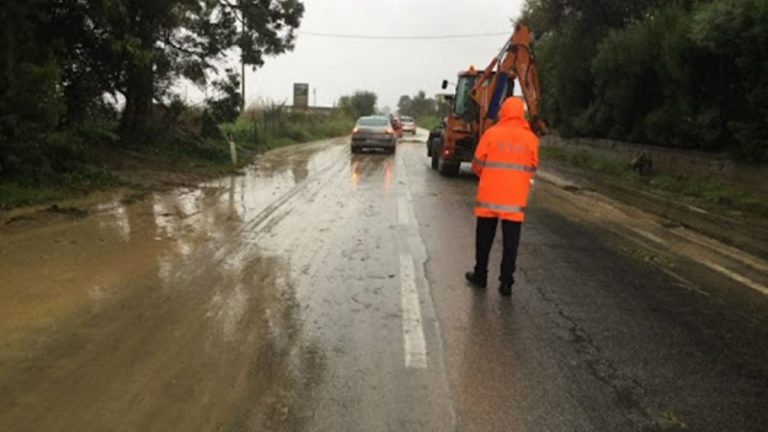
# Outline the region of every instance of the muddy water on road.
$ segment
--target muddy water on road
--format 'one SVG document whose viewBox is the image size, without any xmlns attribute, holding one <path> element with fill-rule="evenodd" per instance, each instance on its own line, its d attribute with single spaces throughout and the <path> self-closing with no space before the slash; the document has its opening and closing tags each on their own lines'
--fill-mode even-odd
<svg viewBox="0 0 768 432">
<path fill-rule="evenodd" d="M 0 430 L 202 430 L 230 427 L 235 429 L 267 427 L 296 429 L 302 421 L 299 396 L 324 369 L 322 354 L 310 342 L 297 342 L 302 326 L 287 260 L 261 249 L 256 231 L 291 190 L 311 176 L 347 168 L 339 158 L 344 149 L 326 142 L 292 151 L 275 151 L 242 176 L 224 179 L 199 188 L 158 194 L 131 206 L 121 205 L 119 196 L 99 208 L 94 216 L 25 233 L 2 236 L 0 259 Z"/>
<path fill-rule="evenodd" d="M 395 157 L 379 154 L 351 155 L 342 139 L 269 152 L 242 176 L 225 178 L 199 187 L 154 194 L 139 203 L 125 205 L 118 194 L 87 217 L 23 232 L 0 234 L 0 430 L 340 430 L 368 430 L 452 423 L 452 418 L 439 371 L 411 372 L 404 370 L 400 322 Z"/>
</svg>

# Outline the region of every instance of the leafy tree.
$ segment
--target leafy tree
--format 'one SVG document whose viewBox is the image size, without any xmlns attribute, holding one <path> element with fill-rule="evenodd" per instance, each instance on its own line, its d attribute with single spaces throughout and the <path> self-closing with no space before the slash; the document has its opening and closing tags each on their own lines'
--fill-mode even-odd
<svg viewBox="0 0 768 432">
<path fill-rule="evenodd" d="M 214 81 L 213 86 L 216 96 L 207 99 L 206 104 L 209 108 L 211 112 L 211 116 L 219 123 L 234 121 L 240 113 L 241 95 L 239 91 L 240 87 L 240 78 L 238 74 L 231 69 L 226 69 L 226 78 Z"/>
<path fill-rule="evenodd" d="M 542 90 L 545 97 L 542 104 L 542 115 L 565 136 L 595 134 L 594 128 L 587 118 L 592 99 L 595 82 L 591 67 L 591 59 L 596 55 L 598 46 L 603 38 L 613 29 L 621 28 L 645 15 L 663 1 L 659 0 L 638 0 L 630 2 L 622 0 L 526 0 L 522 20 L 532 28 L 538 40 L 535 46 Z"/>
<path fill-rule="evenodd" d="M 594 131 L 615 139 L 626 139 L 657 144 L 664 143 L 685 147 L 687 143 L 702 145 L 701 141 L 694 140 L 690 134 L 696 115 L 694 111 L 695 100 L 694 81 L 689 78 L 693 75 L 694 53 L 687 35 L 690 28 L 688 14 L 681 8 L 673 6 L 662 9 L 649 18 L 620 30 L 611 31 L 602 41 L 592 62 L 592 71 L 595 77 L 595 92 L 589 115 L 589 120 Z"/>
<path fill-rule="evenodd" d="M 103 107 L 105 94 L 115 94 L 117 81 L 120 75 L 119 62 L 113 51 L 113 36 L 110 32 L 109 24 L 110 2 L 104 1 L 77 1 L 67 2 L 52 0 L 45 0 L 51 21 L 42 30 L 42 37 L 46 40 L 54 42 L 50 45 L 55 47 L 58 65 L 61 70 L 61 82 L 66 108 L 62 121 L 70 125 L 80 123 L 97 113 Z"/>
<path fill-rule="evenodd" d="M 243 62 L 253 66 L 261 66 L 266 55 L 280 54 L 293 48 L 295 34 L 304 10 L 303 4 L 297 0 L 238 0 L 123 0 L 123 7 L 114 14 L 110 23 L 119 56 L 123 63 L 120 89 L 126 100 L 122 123 L 126 130 L 139 130 L 146 126 L 153 100 L 161 96 L 175 78 L 183 76 L 199 84 L 205 83 L 207 73 L 215 69 L 214 63 L 233 48 L 240 48 Z"/>
<path fill-rule="evenodd" d="M 400 114 L 407 115 L 414 117 L 419 117 L 432 116 L 436 115 L 436 103 L 434 99 L 426 97 L 426 93 L 423 91 L 418 91 L 416 95 L 412 98 L 410 96 L 406 95 L 401 96 L 398 103 L 398 109 Z"/>
<path fill-rule="evenodd" d="M 535 47 L 543 96 L 542 111 L 545 118 L 564 136 L 606 137 L 675 147 L 718 150 L 727 149 L 744 160 L 765 160 L 768 143 L 768 53 L 768 3 L 761 0 L 720 1 L 708 0 L 682 0 L 674 2 L 647 0 L 628 2 L 617 0 L 527 0 L 523 20 L 531 26 L 537 36 Z"/>
<path fill-rule="evenodd" d="M 234 51 L 240 52 L 244 63 L 254 67 L 262 66 L 265 56 L 279 54 L 292 49 L 304 8 L 300 0 L 4 0 L 0 5 L 0 176 L 20 175 L 24 168 L 53 167 L 60 158 L 57 152 L 73 150 L 72 155 L 88 147 L 85 138 L 99 135 L 86 130 L 96 117 L 103 116 L 112 121 L 113 107 L 122 101 L 121 133 L 125 136 L 148 128 L 154 104 L 168 105 L 173 100 L 172 85 L 178 78 L 185 77 L 200 85 L 207 84 L 211 75 L 218 75 L 217 64 Z M 231 85 L 232 74 L 227 73 L 225 78 L 213 82 L 219 97 L 212 104 L 216 116 L 231 118 L 230 102 L 237 97 Z"/>
<path fill-rule="evenodd" d="M 709 53 L 711 62 L 695 70 L 696 75 L 702 73 L 708 78 L 706 84 L 712 93 L 712 99 L 717 105 L 726 127 L 737 143 L 734 151 L 739 157 L 749 160 L 764 160 L 768 158 L 768 3 L 762 0 L 716 1 L 698 5 L 693 11 L 691 37 L 697 47 Z"/>
<path fill-rule="evenodd" d="M 635 0 L 631 1 L 619 0 L 527 0 L 524 7 L 523 20 L 540 33 L 560 32 L 565 29 L 582 32 L 595 31 L 602 32 L 609 28 L 621 28 L 645 16 L 651 10 L 667 2 L 660 0 Z"/>
<path fill-rule="evenodd" d="M 411 100 L 410 96 L 406 95 L 403 95 L 399 98 L 398 103 L 398 112 L 402 114 L 406 114 L 410 113 L 411 109 Z"/>
<path fill-rule="evenodd" d="M 17 174 L 23 169 L 23 160 L 25 156 L 39 166 L 44 145 L 36 139 L 38 135 L 52 131 L 57 125 L 64 110 L 59 82 L 61 74 L 54 51 L 41 37 L 42 30 L 50 23 L 50 15 L 45 13 L 44 0 L 7 0 L 0 10 L 0 178 Z"/>
<path fill-rule="evenodd" d="M 339 100 L 337 106 L 344 112 L 353 116 L 366 116 L 373 115 L 376 111 L 377 96 L 375 93 L 368 91 L 356 91 L 352 96 L 342 96 Z"/>
</svg>

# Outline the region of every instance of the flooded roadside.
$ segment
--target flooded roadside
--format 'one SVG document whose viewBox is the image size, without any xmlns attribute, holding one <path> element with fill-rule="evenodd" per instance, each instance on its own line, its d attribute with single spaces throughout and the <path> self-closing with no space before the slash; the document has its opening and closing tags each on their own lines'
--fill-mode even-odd
<svg viewBox="0 0 768 432">
<path fill-rule="evenodd" d="M 305 341 L 299 346 L 297 337 L 302 325 L 297 313 L 294 289 L 285 259 L 263 251 L 246 231 L 261 222 L 258 217 L 309 177 L 338 162 L 339 147 L 330 140 L 293 149 L 281 149 L 264 156 L 241 176 L 224 178 L 200 186 L 155 193 L 128 205 L 120 194 L 92 208 L 87 216 L 60 220 L 29 230 L 3 234 L 0 246 L 0 368 L 0 430 L 50 430 L 66 424 L 68 430 L 167 430 L 212 429 L 224 426 L 254 428 L 265 425 L 291 429 L 303 418 L 295 414 L 302 400 L 291 393 L 310 383 L 323 370 L 321 352 Z"/>
</svg>

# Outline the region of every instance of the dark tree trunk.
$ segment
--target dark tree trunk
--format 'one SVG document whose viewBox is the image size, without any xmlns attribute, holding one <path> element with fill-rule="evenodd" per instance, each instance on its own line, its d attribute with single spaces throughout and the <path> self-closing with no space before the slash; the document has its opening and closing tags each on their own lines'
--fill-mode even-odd
<svg viewBox="0 0 768 432">
<path fill-rule="evenodd" d="M 126 103 L 121 122 L 121 126 L 124 132 L 130 134 L 146 131 L 151 115 L 154 92 L 154 61 L 152 60 L 155 40 L 155 28 L 151 17 L 142 6 L 142 1 L 128 1 L 128 13 L 131 18 L 132 30 L 133 35 L 140 41 L 140 50 L 142 55 L 137 56 L 130 59 L 126 69 L 126 89 L 125 93 Z"/>
<path fill-rule="evenodd" d="M 126 102 L 121 124 L 124 131 L 129 132 L 138 132 L 146 129 L 151 115 L 154 92 L 154 78 L 151 64 L 135 64 L 129 67 L 126 94 Z"/>
<path fill-rule="evenodd" d="M 64 87 L 64 96 L 66 107 L 66 113 L 62 120 L 66 124 L 76 124 L 85 120 L 87 116 L 89 106 L 96 96 L 89 92 L 85 85 L 81 85 L 81 77 L 77 77 L 68 85 Z"/>
<path fill-rule="evenodd" d="M 0 37 L 0 49 L 2 57 L 2 76 L 0 76 L 0 83 L 3 87 L 0 87 L 0 90 L 4 91 L 8 90 L 5 87 L 8 83 L 13 75 L 13 71 L 15 63 L 15 59 L 14 46 L 15 42 L 14 37 L 14 24 L 7 15 L 6 11 L 0 11 L 0 25 L 2 25 L 3 33 Z"/>
</svg>

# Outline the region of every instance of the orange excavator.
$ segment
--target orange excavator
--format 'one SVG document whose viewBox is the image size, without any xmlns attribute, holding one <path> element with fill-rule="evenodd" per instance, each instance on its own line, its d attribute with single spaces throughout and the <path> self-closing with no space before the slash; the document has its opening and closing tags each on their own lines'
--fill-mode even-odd
<svg viewBox="0 0 768 432">
<path fill-rule="evenodd" d="M 496 122 L 500 106 L 506 98 L 515 94 L 515 79 L 519 82 L 520 89 L 527 106 L 529 122 L 534 133 L 540 136 L 546 134 L 546 125 L 539 116 L 540 94 L 534 56 L 530 46 L 530 32 L 527 26 L 518 23 L 513 33 L 500 52 L 483 71 L 472 69 L 459 73 L 455 93 L 451 98 L 453 107 L 442 126 L 431 131 L 427 142 L 428 154 L 432 159 L 432 168 L 447 176 L 453 176 L 458 174 L 461 162 L 471 161 L 474 155 L 474 151 L 481 135 Z M 444 80 L 441 88 L 446 89 L 449 83 Z"/>
</svg>

